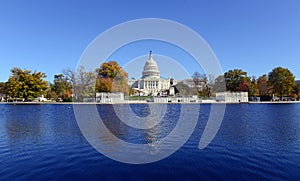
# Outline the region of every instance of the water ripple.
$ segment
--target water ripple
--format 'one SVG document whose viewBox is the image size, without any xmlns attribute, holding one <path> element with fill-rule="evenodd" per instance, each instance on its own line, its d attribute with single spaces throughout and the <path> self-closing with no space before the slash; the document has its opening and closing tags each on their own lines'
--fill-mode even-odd
<svg viewBox="0 0 300 181">
<path fill-rule="evenodd" d="M 198 150 L 198 144 L 209 116 L 210 105 L 201 105 L 199 121 L 195 130 L 188 142 L 172 155 L 158 162 L 142 165 L 132 165 L 120 163 L 109 159 L 96 151 L 85 139 L 78 128 L 71 105 L 0 105 L 0 174 L 1 180 L 83 180 L 91 179 L 104 180 L 168 180 L 172 179 L 187 180 L 300 180 L 300 158 L 300 104 L 272 105 L 237 105 L 227 105 L 225 117 L 220 129 L 213 141 L 203 150 Z M 106 125 L 117 137 L 129 142 L 149 145 L 153 154 L 160 149 L 155 143 L 169 134 L 176 125 L 180 108 L 176 105 L 172 105 L 161 123 L 155 128 L 148 130 L 141 130 L 130 128 L 115 122 L 111 115 L 107 106 L 99 106 Z M 146 117 L 149 113 L 147 106 L 133 105 L 133 110 L 142 117 Z M 99 138 L 104 142 L 118 144 L 118 141 L 106 136 Z M 140 150 L 132 150 L 137 157 L 142 157 Z M 164 143 L 168 145 L 167 149 L 172 149 L 172 141 Z M 116 147 L 112 146 L 108 151 L 115 151 Z M 193 111 L 193 106 L 189 109 Z"/>
</svg>

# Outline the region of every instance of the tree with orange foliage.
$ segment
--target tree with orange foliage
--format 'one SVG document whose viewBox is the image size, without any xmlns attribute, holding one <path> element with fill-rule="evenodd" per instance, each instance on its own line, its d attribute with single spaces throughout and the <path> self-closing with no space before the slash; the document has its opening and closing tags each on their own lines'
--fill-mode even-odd
<svg viewBox="0 0 300 181">
<path fill-rule="evenodd" d="M 110 62 L 105 62 L 101 64 L 100 68 L 96 70 L 98 74 L 98 76 L 95 87 L 96 91 L 101 92 L 124 92 L 127 96 L 129 91 L 128 80 L 128 75 L 116 61 L 108 61 Z"/>
</svg>

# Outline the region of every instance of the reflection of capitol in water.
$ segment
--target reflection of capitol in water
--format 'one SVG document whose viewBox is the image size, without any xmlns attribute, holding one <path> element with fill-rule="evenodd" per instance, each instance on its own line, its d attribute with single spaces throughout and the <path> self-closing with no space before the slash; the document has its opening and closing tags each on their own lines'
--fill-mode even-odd
<svg viewBox="0 0 300 181">
<path fill-rule="evenodd" d="M 155 60 L 153 60 L 152 53 L 152 51 L 150 51 L 149 58 L 146 62 L 144 66 L 142 74 L 142 78 L 137 80 L 136 79 L 132 79 L 128 81 L 128 84 L 132 87 L 136 94 L 141 95 L 152 95 L 156 96 L 157 95 L 161 95 L 167 90 L 169 90 L 170 86 L 170 82 L 171 78 L 165 79 L 161 78 L 160 76 L 160 72 L 157 64 Z"/>
</svg>

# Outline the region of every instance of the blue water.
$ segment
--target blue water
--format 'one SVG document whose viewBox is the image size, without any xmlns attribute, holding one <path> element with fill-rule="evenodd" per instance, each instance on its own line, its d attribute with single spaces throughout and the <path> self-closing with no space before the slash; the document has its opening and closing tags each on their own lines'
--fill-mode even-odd
<svg viewBox="0 0 300 181">
<path fill-rule="evenodd" d="M 239 104 L 227 105 L 225 116 L 220 129 L 213 141 L 203 150 L 198 149 L 198 144 L 208 119 L 211 105 L 189 105 L 191 111 L 196 110 L 200 107 L 200 114 L 198 123 L 191 137 L 182 147 L 169 157 L 157 162 L 139 165 L 122 163 L 109 159 L 97 151 L 86 141 L 77 124 L 72 105 L 12 105 L 0 104 L 0 180 L 10 180 L 14 179 L 25 180 L 67 180 L 122 180 L 127 179 L 142 180 L 160 180 L 164 179 L 187 180 L 211 179 L 232 180 L 300 180 L 300 104 Z M 170 104 L 163 121 L 156 126 L 160 131 L 149 136 L 149 131 L 133 128 L 121 123 L 114 115 L 112 105 L 102 105 L 96 106 L 105 124 L 117 138 L 127 142 L 144 144 L 167 136 L 175 126 L 181 110 L 180 104 Z M 150 111 L 149 105 L 131 105 L 131 109 L 141 117 L 147 117 Z M 161 105 L 155 105 L 159 110 Z"/>
</svg>

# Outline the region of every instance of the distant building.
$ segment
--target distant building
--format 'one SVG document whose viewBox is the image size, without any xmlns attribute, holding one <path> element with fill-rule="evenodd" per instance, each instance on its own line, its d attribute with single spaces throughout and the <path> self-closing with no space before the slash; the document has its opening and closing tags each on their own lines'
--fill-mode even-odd
<svg viewBox="0 0 300 181">
<path fill-rule="evenodd" d="M 87 97 L 89 98 L 83 98 L 83 102 L 95 102 L 97 100 L 94 98 Z"/>
<path fill-rule="evenodd" d="M 300 85 L 300 80 L 296 80 L 296 85 Z"/>
<path fill-rule="evenodd" d="M 150 51 L 149 58 L 146 62 L 143 68 L 142 77 L 141 79 L 135 80 L 137 79 L 132 79 L 128 81 L 128 83 L 134 90 L 134 91 L 138 93 L 138 95 L 147 95 L 145 96 L 151 95 L 155 96 L 157 95 L 161 95 L 165 92 L 164 91 L 169 89 L 170 85 L 170 78 L 168 79 L 164 79 L 160 77 L 160 72 L 157 64 L 155 60 L 153 60 L 152 53 L 152 51 Z"/>
<path fill-rule="evenodd" d="M 101 93 L 96 93 L 96 102 L 101 103 L 123 103 L 124 101 L 124 93 L 120 92 L 115 93 L 105 92 L 99 92 Z"/>
<path fill-rule="evenodd" d="M 43 94 L 42 96 L 40 96 L 34 99 L 34 101 L 39 102 L 43 102 L 48 101 L 46 98 L 45 99 Z"/>
<path fill-rule="evenodd" d="M 248 92 L 217 92 L 216 95 L 216 101 L 220 102 L 231 103 L 238 103 L 249 102 L 248 97 Z"/>
<path fill-rule="evenodd" d="M 260 97 L 252 96 L 253 97 L 249 97 L 249 102 L 260 102 Z"/>
<path fill-rule="evenodd" d="M 150 102 L 159 103 L 191 103 L 195 102 L 193 103 L 199 102 L 198 98 L 195 94 L 195 96 L 190 96 L 178 97 L 172 96 L 174 97 L 153 97 L 150 101 Z"/>
</svg>

